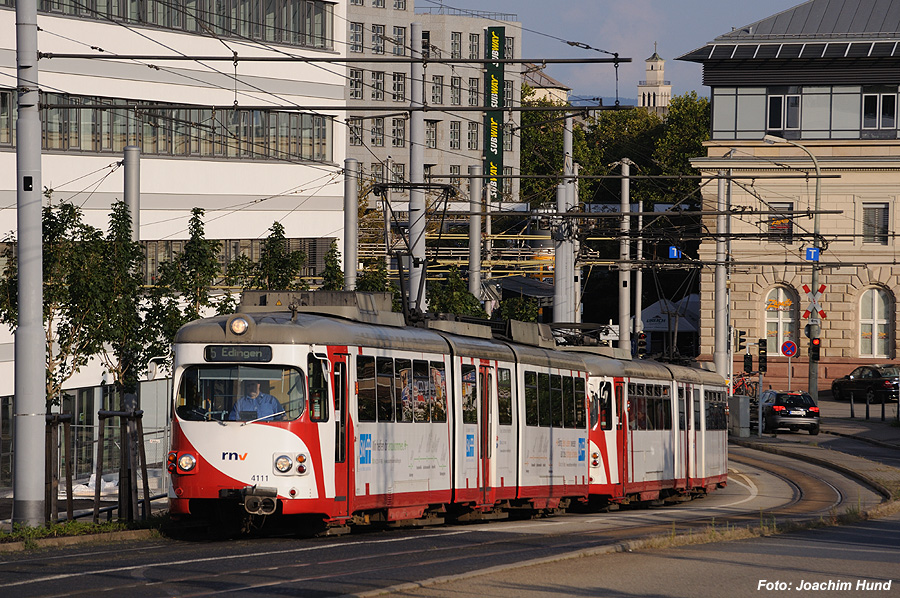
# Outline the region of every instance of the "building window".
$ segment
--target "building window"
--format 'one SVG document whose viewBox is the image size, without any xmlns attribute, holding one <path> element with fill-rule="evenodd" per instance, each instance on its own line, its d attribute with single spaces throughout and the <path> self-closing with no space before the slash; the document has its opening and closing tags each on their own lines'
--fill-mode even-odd
<svg viewBox="0 0 900 598">
<path fill-rule="evenodd" d="M 782 344 L 789 340 L 797 342 L 798 338 L 797 334 L 799 318 L 799 311 L 797 298 L 793 291 L 782 287 L 777 287 L 769 292 L 766 299 L 765 311 L 767 348 L 769 355 L 774 355 L 779 351 Z"/>
<path fill-rule="evenodd" d="M 460 149 L 461 135 L 461 121 L 449 121 L 449 149 Z"/>
<path fill-rule="evenodd" d="M 372 87 L 371 92 L 371 99 L 380 101 L 384 99 L 384 72 L 376 71 L 372 71 L 371 76 Z"/>
<path fill-rule="evenodd" d="M 405 147 L 406 125 L 406 118 L 392 118 L 392 147 Z"/>
<path fill-rule="evenodd" d="M 450 184 L 458 188 L 461 184 L 460 169 L 461 169 L 460 165 L 449 165 L 450 173 Z"/>
<path fill-rule="evenodd" d="M 371 145 L 375 147 L 384 147 L 384 118 L 382 117 L 372 118 L 371 137 Z"/>
<path fill-rule="evenodd" d="M 504 80 L 504 107 L 510 107 L 514 106 L 514 100 L 513 81 L 508 79 Z"/>
<path fill-rule="evenodd" d="M 889 357 L 891 331 L 889 316 L 891 312 L 891 301 L 887 292 L 877 288 L 870 288 L 863 293 L 860 306 L 860 357 Z"/>
<path fill-rule="evenodd" d="M 406 77 L 405 73 L 393 73 L 392 78 L 392 97 L 394 102 L 404 102 L 405 100 Z"/>
<path fill-rule="evenodd" d="M 350 95 L 350 99 L 362 99 L 363 95 L 363 69 L 349 69 Z"/>
<path fill-rule="evenodd" d="M 422 32 L 422 43 L 421 50 L 423 58 L 429 58 L 431 53 L 430 31 L 424 30 Z"/>
<path fill-rule="evenodd" d="M 395 10 L 406 10 L 407 6 L 406 4 L 406 0 L 394 0 L 394 4 L 393 5 Z"/>
<path fill-rule="evenodd" d="M 455 32 L 451 32 L 451 59 L 458 59 L 462 58 L 462 51 L 461 47 L 462 43 L 462 33 L 454 31 Z"/>
<path fill-rule="evenodd" d="M 385 0 L 372 0 L 372 7 L 380 8 L 384 8 L 385 6 Z"/>
<path fill-rule="evenodd" d="M 371 176 L 375 183 L 380 183 L 384 182 L 384 175 L 383 177 L 384 169 L 384 165 L 381 163 L 371 163 Z"/>
<path fill-rule="evenodd" d="M 350 134 L 350 146 L 360 146 L 363 144 L 362 137 L 362 118 L 348 118 L 347 122 Z"/>
<path fill-rule="evenodd" d="M 393 26 L 393 55 L 402 56 L 406 55 L 406 27 Z"/>
<path fill-rule="evenodd" d="M 451 77 L 451 83 L 450 92 L 451 90 L 450 103 L 452 105 L 461 105 L 461 77 Z"/>
<path fill-rule="evenodd" d="M 438 105 L 443 104 L 443 75 L 432 75 L 432 89 L 431 100 L 433 105 Z"/>
<path fill-rule="evenodd" d="M 800 129 L 800 94 L 795 95 L 768 95 L 768 104 L 767 129 L 771 131 L 796 130 Z"/>
<path fill-rule="evenodd" d="M 863 94 L 863 129 L 893 129 L 897 128 L 897 93 L 889 94 Z"/>
<path fill-rule="evenodd" d="M 350 0 L 349 4 L 351 5 L 358 6 L 364 6 L 364 0 Z"/>
<path fill-rule="evenodd" d="M 405 163 L 392 163 L 393 178 L 392 183 L 401 183 L 405 182 Z"/>
<path fill-rule="evenodd" d="M 371 46 L 373 54 L 385 54 L 385 25 L 372 24 L 372 41 Z"/>
<path fill-rule="evenodd" d="M 479 150 L 479 127 L 477 122 L 468 122 L 467 139 L 467 149 L 472 150 Z"/>
<path fill-rule="evenodd" d="M 429 120 L 425 122 L 425 144 L 426 148 L 437 148 L 437 129 L 438 121 Z"/>
<path fill-rule="evenodd" d="M 349 50 L 350 52 L 361 53 L 363 50 L 363 23 L 350 22 L 350 31 Z"/>
<path fill-rule="evenodd" d="M 884 245 L 888 245 L 889 225 L 889 207 L 887 203 L 868 203 L 863 205 L 863 243 L 868 243 Z"/>
<path fill-rule="evenodd" d="M 469 33 L 469 59 L 477 60 L 481 58 L 480 51 L 480 35 L 476 33 Z"/>
<path fill-rule="evenodd" d="M 768 218 L 768 241 L 774 243 L 792 243 L 793 223 L 793 202 L 770 202 L 769 205 L 770 216 Z"/>
<path fill-rule="evenodd" d="M 503 152 L 511 152 L 513 149 L 513 133 L 512 124 L 506 123 L 503 127 Z"/>
<path fill-rule="evenodd" d="M 506 36 L 504 44 L 504 59 L 514 59 L 514 37 Z"/>
<path fill-rule="evenodd" d="M 474 77 L 469 79 L 468 84 L 468 106 L 480 106 L 479 97 L 479 78 Z"/>
</svg>

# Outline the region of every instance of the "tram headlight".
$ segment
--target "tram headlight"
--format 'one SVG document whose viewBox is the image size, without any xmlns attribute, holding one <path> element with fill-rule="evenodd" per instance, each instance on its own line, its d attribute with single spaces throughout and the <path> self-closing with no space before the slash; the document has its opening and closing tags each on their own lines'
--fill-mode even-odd
<svg viewBox="0 0 900 598">
<path fill-rule="evenodd" d="M 181 455 L 178 459 L 178 468 L 182 471 L 187 472 L 193 470 L 196 465 L 196 460 L 194 456 L 190 454 L 186 453 Z"/>
<path fill-rule="evenodd" d="M 279 455 L 275 460 L 274 466 L 278 472 L 282 473 L 286 473 L 290 471 L 293 465 L 293 463 L 290 457 L 286 455 Z"/>
<path fill-rule="evenodd" d="M 241 317 L 235 317 L 230 323 L 230 328 L 232 333 L 236 335 L 242 335 L 248 330 L 249 326 L 249 322 L 245 318 Z"/>
</svg>

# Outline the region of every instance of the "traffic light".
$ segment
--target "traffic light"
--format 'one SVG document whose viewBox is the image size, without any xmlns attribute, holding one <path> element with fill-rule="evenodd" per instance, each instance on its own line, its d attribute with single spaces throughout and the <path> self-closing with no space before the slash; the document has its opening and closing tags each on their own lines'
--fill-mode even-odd
<svg viewBox="0 0 900 598">
<path fill-rule="evenodd" d="M 746 331 L 742 330 L 737 330 L 737 353 L 745 352 L 746 347 Z M 745 371 L 750 371 L 749 369 Z"/>
<path fill-rule="evenodd" d="M 642 331 L 637 334 L 637 351 L 638 355 L 642 357 L 646 355 L 647 349 L 647 334 Z"/>
<path fill-rule="evenodd" d="M 812 338 L 810 341 L 809 356 L 811 361 L 820 361 L 821 338 Z"/>
<path fill-rule="evenodd" d="M 758 351 L 759 355 L 758 364 L 758 371 L 763 373 L 767 371 L 767 339 L 763 338 L 758 339 Z"/>
<path fill-rule="evenodd" d="M 743 359 L 743 368 L 745 372 L 749 373 L 753 371 L 753 359 L 751 353 L 745 353 Z"/>
</svg>

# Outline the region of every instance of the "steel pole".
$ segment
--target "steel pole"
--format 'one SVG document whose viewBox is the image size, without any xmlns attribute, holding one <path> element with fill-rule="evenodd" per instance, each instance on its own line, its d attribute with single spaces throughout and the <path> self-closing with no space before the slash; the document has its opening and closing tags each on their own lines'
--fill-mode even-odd
<svg viewBox="0 0 900 598">
<path fill-rule="evenodd" d="M 358 177 L 359 167 L 357 159 L 347 158 L 344 163 L 344 290 L 351 291 L 356 289 L 358 258 Z"/>
<path fill-rule="evenodd" d="M 34 527 L 42 525 L 45 520 L 44 484 L 45 480 L 45 417 L 47 402 L 45 379 L 46 349 L 43 325 L 43 291 L 41 143 L 42 137 L 39 109 L 37 21 L 37 0 L 19 0 L 16 4 L 17 82 L 18 117 L 16 126 L 17 192 L 18 321 L 15 332 L 15 366 L 13 492 L 13 523 Z"/>
<path fill-rule="evenodd" d="M 470 213 L 469 228 L 469 272 L 468 287 L 471 294 L 480 299 L 481 295 L 481 213 L 484 209 L 482 202 L 482 167 L 477 165 L 469 165 L 468 172 L 470 177 L 469 182 Z"/>
<path fill-rule="evenodd" d="M 415 22 L 410 25 L 411 58 L 415 59 L 411 64 L 410 91 L 411 97 L 410 106 L 411 110 L 410 121 L 410 182 L 413 186 L 409 193 L 409 240 L 411 252 L 409 270 L 409 308 L 414 309 L 418 308 L 425 312 L 424 297 L 420 297 L 420 292 L 424 295 L 425 290 L 423 282 L 425 263 L 426 205 L 424 189 L 415 187 L 424 183 L 424 157 L 425 131 L 424 112 L 417 109 L 424 105 L 424 72 L 422 38 L 422 23 Z"/>
<path fill-rule="evenodd" d="M 620 227 L 621 235 L 620 243 L 619 288 L 619 341 L 618 348 L 627 350 L 631 355 L 631 345 L 630 322 L 631 318 L 630 307 L 630 297 L 629 280 L 631 275 L 629 238 L 630 230 L 630 166 L 632 162 L 625 157 L 620 163 L 622 177 L 621 184 L 621 197 L 620 210 L 622 215 Z"/>
<path fill-rule="evenodd" d="M 132 241 L 136 243 L 140 243 L 140 148 L 136 146 L 126 146 L 124 149 L 124 191 L 125 203 L 128 209 L 131 219 Z"/>
</svg>

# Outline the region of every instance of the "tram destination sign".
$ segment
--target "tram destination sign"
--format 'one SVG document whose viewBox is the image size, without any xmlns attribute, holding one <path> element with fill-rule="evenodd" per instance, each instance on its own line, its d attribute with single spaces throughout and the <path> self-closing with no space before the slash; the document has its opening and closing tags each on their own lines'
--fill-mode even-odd
<svg viewBox="0 0 900 598">
<path fill-rule="evenodd" d="M 272 359 L 272 348 L 268 346 L 236 345 L 209 345 L 205 347 L 204 357 L 207 362 L 270 362 Z"/>
</svg>

